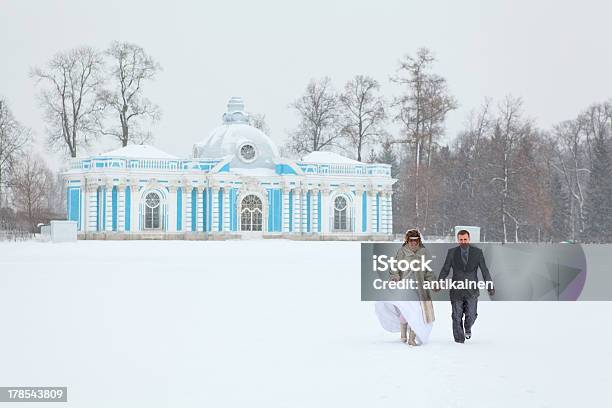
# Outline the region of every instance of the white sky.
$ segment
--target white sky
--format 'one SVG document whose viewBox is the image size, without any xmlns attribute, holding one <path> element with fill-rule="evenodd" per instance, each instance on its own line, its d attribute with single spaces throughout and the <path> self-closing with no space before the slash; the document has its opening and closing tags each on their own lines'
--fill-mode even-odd
<svg viewBox="0 0 612 408">
<path fill-rule="evenodd" d="M 526 111 L 543 127 L 573 117 L 590 104 L 612 98 L 612 24 L 612 2 L 603 0 L 559 1 L 514 0 L 510 1 L 322 1 L 163 1 L 58 1 L 0 0 L 0 95 L 6 97 L 15 115 L 41 139 L 44 135 L 42 113 L 35 98 L 36 90 L 27 72 L 31 66 L 44 64 L 55 52 L 80 45 L 90 45 L 105 49 L 112 40 L 128 41 L 140 44 L 165 68 L 156 81 L 148 86 L 147 95 L 163 109 L 163 119 L 153 128 L 156 146 L 178 156 L 189 156 L 192 144 L 204 138 L 220 121 L 230 96 L 244 96 L 247 110 L 265 114 L 274 140 L 282 145 L 289 130 L 295 127 L 297 118 L 287 105 L 301 94 L 310 78 L 329 75 L 338 89 L 355 74 L 369 74 L 381 82 L 386 96 L 391 97 L 395 90 L 388 80 L 401 56 L 422 46 L 430 47 L 438 57 L 437 72 L 447 78 L 451 90 L 461 107 L 449 116 L 447 126 L 449 138 L 460 130 L 468 112 L 481 104 L 486 95 L 498 99 L 507 94 L 524 97 Z"/>
</svg>

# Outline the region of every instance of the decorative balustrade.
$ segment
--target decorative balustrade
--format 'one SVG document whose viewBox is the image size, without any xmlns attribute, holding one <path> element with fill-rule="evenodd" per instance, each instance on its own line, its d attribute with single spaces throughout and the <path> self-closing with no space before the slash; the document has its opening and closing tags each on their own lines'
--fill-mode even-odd
<svg viewBox="0 0 612 408">
<path fill-rule="evenodd" d="M 330 164 L 302 162 L 297 162 L 297 164 L 303 172 L 307 174 L 328 175 L 373 176 L 391 176 L 391 166 L 387 164 L 340 164 L 336 163 Z"/>
<path fill-rule="evenodd" d="M 207 172 L 220 162 L 222 159 L 152 159 L 136 158 L 114 157 L 95 157 L 97 158 L 79 159 L 74 159 L 71 163 L 71 169 L 91 170 L 124 169 L 176 171 L 194 170 Z"/>
<path fill-rule="evenodd" d="M 208 172 L 222 160 L 220 159 L 152 159 L 117 157 L 93 157 L 95 158 L 77 159 L 73 159 L 71 163 L 71 169 L 80 170 L 92 170 L 123 169 L 178 171 L 192 170 Z M 344 164 L 332 163 L 328 164 L 322 163 L 296 162 L 297 166 L 306 174 L 323 175 L 372 176 L 384 176 L 389 177 L 391 174 L 391 166 L 387 164 L 352 164 L 348 163 Z"/>
</svg>

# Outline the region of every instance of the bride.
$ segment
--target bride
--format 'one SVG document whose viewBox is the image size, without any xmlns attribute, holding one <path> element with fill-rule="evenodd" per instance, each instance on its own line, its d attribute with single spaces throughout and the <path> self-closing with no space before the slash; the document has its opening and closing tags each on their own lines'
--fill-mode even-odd
<svg viewBox="0 0 612 408">
<path fill-rule="evenodd" d="M 409 270 L 405 272 L 390 272 L 390 280 L 412 279 L 418 282 L 418 301 L 380 301 L 376 303 L 375 310 L 381 324 L 385 330 L 392 332 L 401 332 L 401 341 L 407 343 L 413 347 L 427 342 L 435 319 L 433 307 L 429 290 L 423 288 L 423 281 L 434 281 L 435 277 L 431 271 L 415 271 Z M 416 228 L 406 231 L 404 243 L 397 253 L 396 260 L 405 260 L 409 262 L 415 259 L 420 259 L 422 255 L 427 259 L 431 259 L 429 253 L 423 244 L 420 233 Z"/>
</svg>

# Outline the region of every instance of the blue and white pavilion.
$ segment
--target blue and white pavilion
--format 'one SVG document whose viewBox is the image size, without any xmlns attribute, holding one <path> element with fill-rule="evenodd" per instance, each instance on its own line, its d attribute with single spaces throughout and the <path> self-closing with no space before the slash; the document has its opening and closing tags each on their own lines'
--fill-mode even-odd
<svg viewBox="0 0 612 408">
<path fill-rule="evenodd" d="M 79 237 L 86 239 L 141 239 L 146 238 L 189 239 L 222 239 L 249 236 L 275 236 L 302 239 L 387 239 L 392 234 L 392 185 L 396 180 L 391 178 L 390 165 L 362 163 L 331 152 L 314 152 L 296 160 L 281 157 L 277 147 L 267 135 L 250 125 L 242 98 L 230 98 L 222 124 L 216 128 L 202 141 L 194 145 L 191 158 L 177 158 L 148 145 L 132 145 L 92 157 L 74 159 L 70 169 L 64 173 L 67 189 L 67 219 L 77 221 Z"/>
</svg>

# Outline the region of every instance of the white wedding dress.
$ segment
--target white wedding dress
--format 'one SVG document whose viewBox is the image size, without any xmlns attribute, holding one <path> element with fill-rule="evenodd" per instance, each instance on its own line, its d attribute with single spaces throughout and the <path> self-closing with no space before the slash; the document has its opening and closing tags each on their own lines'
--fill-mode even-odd
<svg viewBox="0 0 612 408">
<path fill-rule="evenodd" d="M 431 331 L 433 327 L 433 323 L 426 323 L 420 301 L 378 301 L 375 305 L 375 311 L 382 326 L 386 330 L 390 332 L 400 332 L 401 317 L 403 317 L 410 327 L 416 334 L 418 344 L 423 344 L 428 342 Z"/>
</svg>

